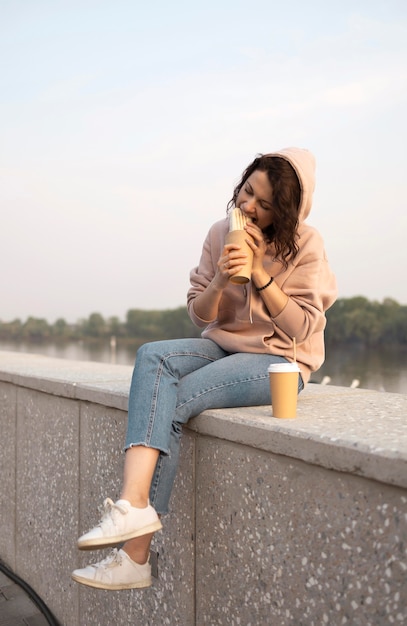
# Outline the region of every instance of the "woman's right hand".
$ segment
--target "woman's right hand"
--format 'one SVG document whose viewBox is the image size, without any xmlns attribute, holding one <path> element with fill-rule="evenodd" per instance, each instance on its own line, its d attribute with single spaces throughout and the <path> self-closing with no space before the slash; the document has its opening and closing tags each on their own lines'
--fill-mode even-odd
<svg viewBox="0 0 407 626">
<path fill-rule="evenodd" d="M 237 244 L 225 244 L 221 255 L 217 264 L 218 272 L 217 270 L 218 280 L 219 287 L 222 283 L 224 287 L 228 284 L 230 277 L 239 272 L 246 263 L 248 255 L 242 251 L 241 247 Z"/>
<path fill-rule="evenodd" d="M 222 297 L 223 291 L 229 283 L 230 277 L 238 272 L 246 262 L 247 254 L 243 252 L 238 244 L 226 244 L 217 263 L 217 270 L 212 280 L 203 292 L 196 296 L 194 303 L 194 311 L 201 319 L 209 322 L 217 318 L 219 304 Z"/>
</svg>

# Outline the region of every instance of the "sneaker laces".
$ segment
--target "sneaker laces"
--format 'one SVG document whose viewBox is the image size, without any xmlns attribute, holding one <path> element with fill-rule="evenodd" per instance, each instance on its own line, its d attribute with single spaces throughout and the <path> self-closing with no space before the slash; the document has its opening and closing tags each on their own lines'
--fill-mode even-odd
<svg viewBox="0 0 407 626">
<path fill-rule="evenodd" d="M 104 510 L 102 515 L 96 527 L 102 528 L 104 526 L 108 528 L 115 528 L 118 514 L 123 515 L 128 514 L 128 508 L 123 502 L 123 501 L 115 503 L 109 498 L 106 498 L 103 503 Z"/>
<path fill-rule="evenodd" d="M 119 510 L 122 514 L 126 514 L 128 511 L 128 507 L 120 501 L 114 502 L 109 498 L 106 498 L 103 503 L 104 509 L 104 515 L 109 514 L 113 511 L 115 510 Z"/>
<path fill-rule="evenodd" d="M 93 568 L 97 568 L 101 567 L 106 568 L 118 566 L 122 565 L 123 558 L 118 549 L 114 548 L 106 558 L 99 562 L 91 565 Z"/>
<path fill-rule="evenodd" d="M 117 511 L 124 515 L 128 512 L 128 508 L 123 504 L 119 502 L 115 503 L 109 498 L 106 498 L 103 503 L 104 511 L 100 521 L 98 525 L 100 525 L 104 522 L 108 520 L 114 520 L 115 516 L 115 512 Z"/>
</svg>

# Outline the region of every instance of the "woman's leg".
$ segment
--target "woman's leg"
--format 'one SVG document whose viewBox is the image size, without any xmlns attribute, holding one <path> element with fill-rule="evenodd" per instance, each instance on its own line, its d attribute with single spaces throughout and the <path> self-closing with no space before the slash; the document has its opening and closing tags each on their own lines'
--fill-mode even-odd
<svg viewBox="0 0 407 626">
<path fill-rule="evenodd" d="M 172 423 L 176 405 L 179 380 L 185 375 L 197 369 L 204 367 L 215 360 L 224 357 L 226 353 L 210 340 L 200 339 L 183 339 L 144 344 L 137 353 L 130 392 L 123 487 L 121 497 L 130 501 L 133 506 L 145 506 L 149 493 L 153 475 L 155 470 L 155 481 L 160 475 L 161 464 L 158 459 L 168 455 L 172 457 L 171 467 L 178 464 L 179 439 L 183 428 Z M 143 563 L 147 560 L 153 535 L 149 534 L 126 542 L 123 548 L 135 562 Z M 150 497 L 155 495 L 153 489 Z"/>
<path fill-rule="evenodd" d="M 123 483 L 121 498 L 127 500 L 135 507 L 145 507 L 148 501 L 151 482 L 157 462 L 159 454 L 159 450 L 142 446 L 136 446 L 127 450 L 125 457 Z M 124 550 L 134 562 L 141 564 L 145 564 L 148 560 L 151 542 L 155 533 L 150 533 L 124 543 Z"/>
<path fill-rule="evenodd" d="M 177 472 L 180 441 L 182 434 L 182 426 L 187 423 L 189 419 L 211 408 L 224 408 L 266 405 L 271 403 L 269 376 L 267 370 L 269 363 L 286 362 L 286 358 L 267 354 L 237 353 L 230 354 L 186 375 L 179 381 L 176 406 L 170 436 L 170 446 L 168 454 L 160 454 L 152 481 L 150 493 L 150 501 L 159 513 L 164 514 L 168 512 L 168 506 L 173 483 Z M 299 393 L 303 387 L 303 380 L 299 377 Z"/>
<path fill-rule="evenodd" d="M 170 445 L 173 418 L 177 404 L 179 383 L 187 375 L 225 357 L 227 353 L 211 340 L 197 338 L 154 342 L 145 344 L 138 350 L 132 379 L 129 399 L 128 420 L 125 450 L 138 445 L 159 449 L 163 454 L 168 454 Z"/>
<path fill-rule="evenodd" d="M 177 398 L 177 385 L 182 376 L 225 355 L 224 351 L 211 341 L 203 339 L 183 339 L 145 344 L 138 350 L 132 381 L 129 400 L 128 429 L 126 440 L 126 449 L 123 486 L 120 500 L 107 513 L 99 526 L 82 536 L 78 541 L 79 547 L 101 546 L 105 541 L 112 541 L 116 533 L 129 536 L 132 531 L 129 525 L 130 516 L 136 524 L 139 516 L 148 517 L 148 524 L 134 526 L 136 538 L 125 545 L 125 549 L 137 562 L 145 563 L 152 534 L 149 530 L 149 525 L 161 526 L 147 516 L 149 490 L 159 454 L 168 454 L 172 437 L 172 424 Z M 131 517 L 127 509 L 130 502 L 131 508 Z"/>
<path fill-rule="evenodd" d="M 205 339 L 182 339 L 144 344 L 138 351 L 132 380 L 129 400 L 128 423 L 125 448 L 128 452 L 134 447 L 134 455 L 126 454 L 125 469 L 125 485 L 121 496 L 132 502 L 145 502 L 147 485 L 151 483 L 150 500 L 158 513 L 165 514 L 168 510 L 168 501 L 177 467 L 182 426 L 188 419 L 209 408 L 264 404 L 270 401 L 267 367 L 270 362 L 286 359 L 263 354 L 229 354 L 212 341 Z M 143 468 L 143 451 L 135 452 L 141 446 L 160 451 L 152 480 L 153 451 L 144 454 L 149 460 L 147 468 Z"/>
<path fill-rule="evenodd" d="M 163 514 L 167 513 L 171 493 L 177 470 L 182 427 L 191 418 L 210 408 L 227 408 L 245 406 L 257 406 L 271 403 L 269 376 L 267 370 L 269 363 L 286 362 L 284 357 L 261 354 L 239 353 L 228 355 L 188 374 L 179 380 L 176 407 L 170 435 L 169 453 L 159 455 L 150 490 L 150 499 L 156 510 Z M 139 563 L 145 563 L 148 557 L 152 536 L 145 536 L 126 542 L 124 549 L 132 559 Z M 303 383 L 300 376 L 298 392 L 302 391 Z"/>
<path fill-rule="evenodd" d="M 123 489 L 130 500 L 139 497 L 144 500 L 149 481 L 151 481 L 150 498 L 159 513 L 166 512 L 178 463 L 178 454 L 183 424 L 206 409 L 270 404 L 270 393 L 267 370 L 268 364 L 286 360 L 282 357 L 274 357 L 270 355 L 240 354 L 229 355 L 210 340 L 189 339 L 148 344 L 138 353 L 133 378 L 129 404 L 129 415 L 126 448 L 125 477 Z M 136 563 L 145 564 L 153 532 L 127 542 L 124 548 Z M 154 461 L 153 453 L 149 451 L 143 458 L 139 448 L 144 446 L 148 450 L 153 449 L 156 457 L 159 453 L 152 481 L 150 477 Z M 147 459 L 147 468 L 142 471 L 143 478 L 134 480 L 133 473 L 137 473 L 143 464 Z M 79 580 L 77 571 L 77 581 L 90 584 L 88 570 Z M 103 570 L 103 562 L 94 567 L 95 571 Z M 110 583 L 104 584 L 104 588 L 112 588 Z M 300 378 L 299 392 L 303 386 Z M 128 454 L 134 448 L 132 456 Z"/>
<path fill-rule="evenodd" d="M 146 507 L 148 503 L 150 486 L 157 462 L 159 454 L 159 450 L 143 446 L 136 446 L 126 450 L 123 477 L 123 485 L 121 493 L 121 498 L 129 501 L 133 507 L 141 508 Z"/>
</svg>

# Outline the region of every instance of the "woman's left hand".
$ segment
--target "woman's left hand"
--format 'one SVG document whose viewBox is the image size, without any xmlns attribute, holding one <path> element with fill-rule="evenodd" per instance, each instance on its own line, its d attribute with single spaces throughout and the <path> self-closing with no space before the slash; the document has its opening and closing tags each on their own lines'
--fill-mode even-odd
<svg viewBox="0 0 407 626">
<path fill-rule="evenodd" d="M 263 262 L 264 258 L 267 248 L 267 243 L 265 242 L 263 233 L 259 227 L 252 223 L 248 222 L 245 227 L 246 232 L 250 235 L 251 239 L 249 237 L 247 240 L 248 245 L 253 251 L 253 256 L 252 273 L 257 272 L 263 269 Z"/>
</svg>

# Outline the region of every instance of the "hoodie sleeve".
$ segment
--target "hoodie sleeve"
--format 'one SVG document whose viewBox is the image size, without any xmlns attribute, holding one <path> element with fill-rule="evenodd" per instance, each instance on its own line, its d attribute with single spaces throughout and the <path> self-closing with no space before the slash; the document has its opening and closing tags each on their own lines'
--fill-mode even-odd
<svg viewBox="0 0 407 626">
<path fill-rule="evenodd" d="M 201 256 L 198 266 L 192 269 L 190 273 L 190 282 L 191 286 L 187 295 L 187 309 L 192 322 L 199 327 L 203 327 L 214 320 L 203 320 L 194 312 L 194 301 L 197 296 L 205 290 L 216 274 L 217 263 L 223 248 L 225 235 L 228 227 L 228 220 L 221 220 L 212 226 L 208 233 L 203 245 Z"/>
<path fill-rule="evenodd" d="M 321 236 L 314 228 L 304 225 L 301 231 L 301 243 L 300 252 L 296 258 L 292 270 L 283 274 L 277 281 L 280 287 L 289 298 L 285 307 L 281 313 L 273 319 L 275 324 L 290 337 L 295 337 L 298 343 L 305 341 L 313 334 L 324 329 L 326 324 L 325 312 L 335 301 L 337 293 L 336 279 L 329 266 Z"/>
</svg>

